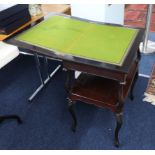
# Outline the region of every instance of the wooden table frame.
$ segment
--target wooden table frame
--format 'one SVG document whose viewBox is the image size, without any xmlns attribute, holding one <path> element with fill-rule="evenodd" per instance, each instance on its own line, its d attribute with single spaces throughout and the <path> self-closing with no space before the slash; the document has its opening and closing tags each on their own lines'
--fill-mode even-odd
<svg viewBox="0 0 155 155">
<path fill-rule="evenodd" d="M 0 41 L 4 41 L 9 38 L 15 35 L 26 28 L 27 27 L 36 22 L 42 21 L 44 18 L 44 14 L 43 14 L 36 16 L 32 17 L 30 21 L 20 27 L 11 33 L 7 35 L 3 34 L 0 34 Z"/>
<path fill-rule="evenodd" d="M 114 106 L 106 106 L 110 109 L 116 114 L 116 121 L 117 123 L 115 131 L 115 146 L 119 146 L 118 134 L 122 124 L 122 111 L 124 103 L 124 101 L 130 90 L 131 90 L 131 94 L 132 94 L 133 87 L 132 83 L 136 83 L 135 82 L 138 76 L 138 63 L 140 58 L 139 49 L 139 45 L 143 38 L 144 30 L 140 28 L 131 46 L 124 62 L 122 66 L 118 66 L 106 63 L 99 63 L 95 61 L 91 60 L 87 60 L 84 58 L 80 58 L 75 56 L 61 55 L 54 52 L 54 51 L 33 45 L 19 41 L 14 39 L 14 37 L 10 38 L 7 42 L 14 45 L 27 49 L 28 49 L 33 53 L 37 53 L 63 61 L 64 67 L 67 71 L 68 77 L 66 83 L 66 88 L 69 94 L 69 110 L 73 118 L 74 122 L 73 130 L 75 130 L 76 124 L 76 118 L 73 109 L 73 102 L 78 99 L 73 97 L 75 97 L 72 93 L 73 87 L 71 82 L 74 74 L 74 71 L 81 71 L 81 72 L 101 77 L 112 80 L 113 81 L 117 81 L 118 91 L 118 100 L 116 105 Z M 129 74 L 132 69 L 133 67 L 134 74 L 131 79 L 130 83 L 127 84 L 130 86 L 125 87 L 127 83 Z M 66 15 L 62 14 L 56 14 L 63 16 L 89 22 L 93 22 L 92 21 L 79 18 Z M 95 22 L 99 24 L 104 24 L 108 25 L 126 27 L 121 25 L 104 23 L 102 22 Z M 123 89 L 126 88 L 126 91 L 125 95 Z M 133 28 L 136 29 L 138 28 Z M 131 97 L 132 98 L 133 94 Z"/>
<path fill-rule="evenodd" d="M 81 101 L 86 103 L 93 104 L 99 107 L 103 108 L 107 108 L 114 112 L 116 117 L 116 124 L 114 140 L 114 144 L 117 148 L 119 145 L 119 140 L 118 135 L 123 122 L 122 121 L 123 112 L 123 108 L 125 100 L 129 93 L 130 91 L 130 99 L 133 100 L 133 89 L 138 77 L 138 65 L 140 58 L 140 53 L 138 49 L 137 52 L 135 51 L 136 56 L 130 68 L 128 73 L 121 73 L 108 71 L 104 72 L 104 69 L 100 68 L 97 68 L 93 69 L 93 67 L 86 65 L 65 61 L 63 63 L 64 70 L 67 72 L 67 77 L 65 87 L 68 93 L 68 101 L 69 111 L 72 117 L 73 121 L 72 127 L 72 131 L 76 132 L 77 121 L 73 106 L 77 101 Z M 86 90 L 80 88 L 85 86 L 78 86 L 81 85 L 79 84 L 84 85 L 84 81 L 88 80 L 86 75 L 85 74 L 85 78 L 82 79 L 81 80 L 79 76 L 75 81 L 75 74 L 74 76 L 76 70 L 83 72 L 80 76 L 82 76 L 83 73 L 86 74 L 92 75 L 93 70 L 95 74 L 96 73 L 99 73 L 102 78 L 107 80 L 106 82 L 114 83 L 117 87 L 117 88 L 113 90 L 117 93 L 117 97 L 116 95 L 114 101 L 110 102 L 102 100 L 97 99 L 99 98 L 88 94 L 85 97 L 86 91 L 85 93 Z M 93 76 L 96 78 L 98 77 L 98 74 Z M 89 85 L 89 89 L 87 89 L 87 91 L 92 88 Z M 100 90 L 103 91 L 104 87 Z M 99 95 L 104 96 L 102 93 Z M 115 96 L 111 96 L 112 99 Z M 127 78 L 130 76 L 132 78 Z M 109 89 L 114 89 L 110 87 Z M 121 80 L 124 79 L 124 81 Z M 93 94 L 93 89 L 92 92 Z M 104 90 L 107 91 L 109 90 Z"/>
</svg>

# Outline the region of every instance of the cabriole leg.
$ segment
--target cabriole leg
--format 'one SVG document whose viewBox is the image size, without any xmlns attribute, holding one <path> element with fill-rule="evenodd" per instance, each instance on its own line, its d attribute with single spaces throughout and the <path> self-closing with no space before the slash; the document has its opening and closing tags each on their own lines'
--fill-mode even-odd
<svg viewBox="0 0 155 155">
<path fill-rule="evenodd" d="M 138 78 L 138 71 L 137 71 L 133 82 L 131 87 L 129 96 L 132 101 L 134 98 L 134 93 L 133 92 L 135 84 Z"/>
<path fill-rule="evenodd" d="M 71 70 L 66 70 L 66 73 L 67 77 L 65 83 L 65 88 L 68 93 L 70 93 L 72 85 L 72 84 L 74 81 L 74 76 L 75 72 Z"/>
<path fill-rule="evenodd" d="M 120 129 L 121 129 L 122 123 L 122 113 L 116 113 L 116 123 L 115 134 L 114 145 L 117 147 L 119 147 L 119 137 L 118 137 Z"/>
<path fill-rule="evenodd" d="M 74 106 L 73 100 L 72 102 L 69 98 L 68 101 L 68 108 L 70 113 L 72 117 L 72 121 L 73 120 L 71 128 L 74 133 L 76 131 L 77 121 L 74 109 L 73 104 Z"/>
</svg>

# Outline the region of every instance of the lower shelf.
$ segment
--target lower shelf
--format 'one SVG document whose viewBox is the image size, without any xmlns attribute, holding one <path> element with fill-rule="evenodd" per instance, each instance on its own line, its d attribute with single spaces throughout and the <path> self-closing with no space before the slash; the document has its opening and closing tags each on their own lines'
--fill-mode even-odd
<svg viewBox="0 0 155 155">
<path fill-rule="evenodd" d="M 108 79 L 101 77 L 90 75 L 83 73 L 82 73 L 75 82 L 73 87 L 69 98 L 73 101 L 77 101 L 78 100 L 87 103 L 91 104 L 95 104 L 96 106 L 103 107 L 113 108 L 117 106 L 118 98 L 118 93 L 120 86 L 119 82 L 114 80 Z M 124 98 L 124 101 L 128 94 L 134 79 L 135 75 L 137 71 L 137 64 L 135 61 L 132 66 L 128 75 L 127 76 L 126 83 L 123 87 L 123 100 Z"/>
</svg>

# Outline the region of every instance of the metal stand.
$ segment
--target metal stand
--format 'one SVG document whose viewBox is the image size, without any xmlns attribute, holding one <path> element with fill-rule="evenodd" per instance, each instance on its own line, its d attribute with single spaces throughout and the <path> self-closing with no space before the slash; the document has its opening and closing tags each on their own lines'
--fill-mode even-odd
<svg viewBox="0 0 155 155">
<path fill-rule="evenodd" d="M 54 71 L 50 74 L 49 72 L 48 65 L 48 61 L 46 57 L 45 56 L 43 57 L 44 61 L 44 67 L 47 74 L 47 77 L 44 81 L 43 78 L 40 67 L 40 63 L 39 58 L 37 53 L 35 51 L 34 57 L 35 55 L 35 58 L 36 66 L 39 77 L 41 84 L 29 98 L 28 101 L 32 101 L 34 98 L 44 87 L 55 74 L 61 67 L 61 65 L 58 65 Z"/>
<path fill-rule="evenodd" d="M 153 4 L 149 4 L 147 12 L 146 23 L 145 28 L 145 32 L 143 44 L 143 53 L 146 53 L 148 40 L 150 25 L 151 21 L 151 17 L 153 8 Z"/>
</svg>

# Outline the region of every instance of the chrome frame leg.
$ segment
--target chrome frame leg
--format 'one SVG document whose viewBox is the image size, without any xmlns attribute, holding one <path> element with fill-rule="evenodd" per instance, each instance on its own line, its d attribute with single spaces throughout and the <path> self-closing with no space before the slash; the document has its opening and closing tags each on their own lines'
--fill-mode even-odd
<svg viewBox="0 0 155 155">
<path fill-rule="evenodd" d="M 48 61 L 47 57 L 43 56 L 44 62 L 44 67 L 48 78 L 50 78 L 50 74 L 48 65 Z"/>
<path fill-rule="evenodd" d="M 40 67 L 41 67 L 39 58 L 37 53 L 34 54 L 35 58 L 36 66 L 39 77 L 40 80 L 42 85 L 44 84 L 44 82 L 43 78 Z"/>
<path fill-rule="evenodd" d="M 50 74 L 49 72 L 48 65 L 48 61 L 46 57 L 44 55 L 43 59 L 44 57 L 44 67 L 47 74 L 47 77 L 44 81 L 41 71 L 39 58 L 37 53 L 34 54 L 35 58 L 36 66 L 39 77 L 41 84 L 34 92 L 29 98 L 29 99 L 27 100 L 31 102 L 36 96 L 44 87 L 55 74 L 61 67 L 61 65 L 58 65 L 54 71 Z"/>
</svg>

